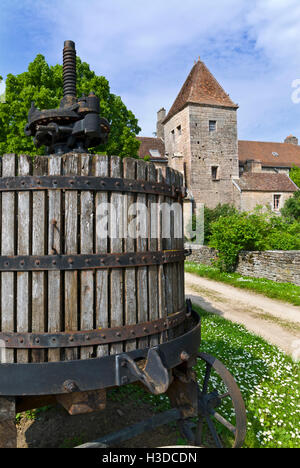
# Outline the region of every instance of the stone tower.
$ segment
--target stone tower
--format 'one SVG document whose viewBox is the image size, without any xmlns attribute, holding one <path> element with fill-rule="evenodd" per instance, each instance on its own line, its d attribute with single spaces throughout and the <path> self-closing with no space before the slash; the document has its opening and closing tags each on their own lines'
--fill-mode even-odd
<svg viewBox="0 0 300 468">
<path fill-rule="evenodd" d="M 163 121 L 165 146 L 170 166 L 184 173 L 187 186 L 191 197 L 197 203 L 203 203 L 212 209 L 219 203 L 235 203 L 233 179 L 239 178 L 238 146 L 237 135 L 237 111 L 238 107 L 229 97 L 207 68 L 203 62 L 199 60 L 192 69 L 169 112 Z"/>
</svg>

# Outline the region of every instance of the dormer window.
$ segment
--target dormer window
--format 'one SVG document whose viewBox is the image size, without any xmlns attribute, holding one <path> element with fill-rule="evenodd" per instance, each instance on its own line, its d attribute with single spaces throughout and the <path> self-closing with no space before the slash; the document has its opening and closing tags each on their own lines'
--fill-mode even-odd
<svg viewBox="0 0 300 468">
<path fill-rule="evenodd" d="M 149 151 L 151 156 L 157 158 L 161 157 L 161 155 L 159 151 L 160 150 L 154 149 L 150 149 Z"/>
<path fill-rule="evenodd" d="M 209 123 L 209 132 L 212 133 L 210 132 L 215 132 L 216 130 L 216 123 L 218 123 L 214 120 L 210 120 Z"/>
</svg>

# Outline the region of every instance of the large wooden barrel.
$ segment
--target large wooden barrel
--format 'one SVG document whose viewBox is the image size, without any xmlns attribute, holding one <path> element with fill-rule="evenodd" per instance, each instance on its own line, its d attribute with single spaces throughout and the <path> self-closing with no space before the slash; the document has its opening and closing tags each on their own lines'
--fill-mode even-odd
<svg viewBox="0 0 300 468">
<path fill-rule="evenodd" d="M 83 154 L 69 154 L 62 156 L 38 156 L 33 159 L 29 156 L 8 154 L 2 157 L 0 186 L 1 252 L 0 262 L 1 282 L 0 340 L 6 343 L 6 363 L 46 362 L 92 358 L 152 346 L 172 338 L 180 332 L 184 315 L 184 262 L 182 224 L 182 211 L 170 211 L 171 233 L 164 238 L 162 214 L 160 208 L 164 204 L 182 206 L 182 175 L 167 167 L 164 172 L 150 163 L 135 159 Z M 108 203 L 108 227 L 118 232 L 127 223 L 137 236 L 103 236 L 103 208 Z M 132 208 L 137 202 L 146 205 L 146 235 L 142 237 L 139 223 Z M 153 217 L 157 219 L 158 237 L 151 229 Z M 178 226 L 182 232 L 178 238 Z"/>
</svg>

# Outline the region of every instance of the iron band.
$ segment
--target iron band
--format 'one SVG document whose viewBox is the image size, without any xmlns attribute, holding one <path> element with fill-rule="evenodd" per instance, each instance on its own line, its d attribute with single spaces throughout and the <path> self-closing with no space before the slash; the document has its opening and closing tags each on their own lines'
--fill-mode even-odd
<svg viewBox="0 0 300 468">
<path fill-rule="evenodd" d="M 48 333 L 0 333 L 0 338 L 5 344 L 5 348 L 10 349 L 35 349 L 58 348 L 67 348 L 109 344 L 121 342 L 129 340 L 151 336 L 171 329 L 183 323 L 187 317 L 186 308 L 182 310 L 165 318 L 163 318 L 153 321 L 118 327 L 86 331 L 70 332 Z"/>
<path fill-rule="evenodd" d="M 17 177 L 6 177 L 0 178 L 0 192 L 13 191 L 59 190 L 93 191 L 122 192 L 139 193 L 155 195 L 162 195 L 173 199 L 183 198 L 187 195 L 185 187 L 177 187 L 163 183 L 142 181 L 131 179 L 105 177 L 87 176 L 19 176 Z"/>
<path fill-rule="evenodd" d="M 185 257 L 190 254 L 188 250 L 176 250 L 172 251 L 163 251 L 143 252 L 100 254 L 93 254 L 89 255 L 83 254 L 40 256 L 0 256 L 0 271 L 8 272 L 9 271 L 63 271 L 99 269 L 118 268 L 126 268 L 143 266 L 160 265 L 184 261 Z"/>
</svg>

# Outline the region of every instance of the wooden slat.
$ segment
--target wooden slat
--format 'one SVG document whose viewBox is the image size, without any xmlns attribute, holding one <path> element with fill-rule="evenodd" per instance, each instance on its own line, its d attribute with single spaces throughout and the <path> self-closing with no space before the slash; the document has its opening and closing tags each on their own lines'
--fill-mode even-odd
<svg viewBox="0 0 300 468">
<path fill-rule="evenodd" d="M 61 296 L 62 292 L 61 277 L 61 273 L 58 271 L 48 271 L 48 332 L 56 332 L 61 331 L 62 325 L 62 303 Z M 48 230 L 48 253 L 53 254 L 51 242 L 52 240 L 52 222 L 56 221 L 56 227 L 54 230 L 54 249 L 57 253 L 61 253 L 61 190 L 49 190 L 49 197 Z M 62 159 L 59 157 L 53 155 L 49 157 L 48 164 L 48 175 L 61 175 L 62 166 Z M 60 361 L 60 349 L 50 349 L 48 352 L 48 361 Z"/>
<path fill-rule="evenodd" d="M 159 308 L 159 318 L 163 318 L 167 316 L 166 301 L 166 293 L 165 274 L 165 270 L 163 265 L 158 266 L 158 286 L 159 300 L 158 304 Z M 159 203 L 158 210 L 158 251 L 163 250 L 164 246 L 164 243 L 162 235 L 162 205 L 164 202 L 164 196 L 158 196 Z M 158 169 L 158 182 L 164 182 L 164 177 L 161 169 Z M 162 332 L 160 338 L 160 342 L 165 342 L 167 339 L 167 332 Z"/>
<path fill-rule="evenodd" d="M 148 269 L 148 276 L 149 298 L 149 307 L 148 320 L 150 321 L 158 319 L 159 315 L 158 304 L 158 297 L 159 293 L 158 286 L 158 266 L 150 266 Z M 149 222 L 148 233 L 148 239 L 149 250 L 153 251 L 157 251 L 158 243 L 157 238 L 155 238 L 155 233 L 151 233 L 151 227 L 152 215 L 155 223 L 157 219 L 157 214 L 156 207 L 157 197 L 154 195 L 148 195 L 148 218 Z M 153 163 L 148 163 L 147 180 L 151 182 L 157 182 L 157 176 L 155 167 Z M 155 335 L 150 338 L 150 346 L 156 346 L 159 342 L 159 335 Z"/>
<path fill-rule="evenodd" d="M 109 327 L 109 308 L 108 293 L 109 295 L 108 287 L 109 275 L 108 270 L 100 270 L 96 272 L 96 306 L 96 328 L 105 328 Z M 101 214 L 101 207 L 104 208 L 108 202 L 108 196 L 107 192 L 98 192 L 95 200 L 96 204 L 96 253 L 108 253 L 108 236 L 104 237 L 101 227 L 102 216 L 105 216 L 104 209 Z M 105 155 L 97 155 L 95 163 L 95 176 L 104 177 L 109 177 L 109 158 Z M 109 348 L 108 344 L 103 346 L 99 346 L 97 350 L 97 356 L 101 357 L 109 355 Z M 108 221 L 106 229 L 108 231 Z"/>
<path fill-rule="evenodd" d="M 123 325 L 123 273 L 122 269 L 115 269 L 111 271 L 110 280 L 110 326 L 115 327 Z M 122 219 L 123 215 L 122 202 L 122 195 L 117 193 L 111 193 L 111 206 L 116 216 L 115 219 L 111 212 L 110 224 L 110 228 L 115 231 L 110 241 L 112 253 L 122 253 L 122 230 L 123 224 Z M 116 156 L 112 156 L 110 161 L 111 165 L 110 173 L 111 177 L 122 177 L 122 162 L 120 158 Z M 123 351 L 123 344 L 115 344 L 111 345 L 110 354 L 117 354 Z"/>
<path fill-rule="evenodd" d="M 184 288 L 184 261 L 180 262 L 179 261 L 178 268 L 178 305 L 179 309 L 183 308 L 184 306 L 185 301 Z M 183 202 L 181 202 L 181 219 L 178 220 L 178 223 L 181 223 L 181 238 L 177 239 L 177 247 L 180 251 L 184 249 L 183 223 Z M 182 174 L 178 173 L 179 186 L 182 187 L 184 183 L 183 176 Z"/>
<path fill-rule="evenodd" d="M 65 191 L 65 226 L 64 249 L 65 254 L 78 254 L 78 191 Z M 66 331 L 76 331 L 78 328 L 78 271 L 68 271 L 64 273 L 65 277 L 65 300 L 64 304 L 65 308 L 64 327 Z M 67 154 L 63 159 L 63 175 L 76 175 L 79 173 L 80 161 L 80 155 L 76 154 Z M 71 360 L 78 359 L 78 348 L 74 348 L 70 349 L 65 349 L 65 360 Z"/>
<path fill-rule="evenodd" d="M 17 246 L 17 255 L 30 255 L 30 192 L 18 192 L 18 223 Z M 17 332 L 29 332 L 29 316 L 30 306 L 29 283 L 29 272 L 17 272 Z M 30 175 L 31 167 L 31 160 L 29 156 L 25 155 L 19 155 L 18 174 L 21 175 Z M 17 350 L 17 362 L 22 363 L 28 362 L 29 356 L 28 350 Z"/>
<path fill-rule="evenodd" d="M 42 191 L 38 192 L 33 192 L 32 197 L 32 255 L 44 255 L 46 251 L 45 239 L 46 207 L 46 197 L 45 192 Z M 32 272 L 32 332 L 44 332 L 46 323 L 46 309 L 45 298 L 46 294 L 45 287 L 45 272 Z M 42 156 L 37 156 L 35 159 L 33 169 L 33 175 L 44 175 L 47 171 L 47 158 Z M 32 362 L 45 362 L 45 350 L 32 350 Z"/>
<path fill-rule="evenodd" d="M 184 266 L 184 262 L 178 262 L 174 264 L 173 271 L 173 280 L 174 288 L 176 288 L 177 293 L 175 299 L 176 301 L 174 305 L 177 310 L 181 310 L 184 305 L 184 278 L 183 274 Z M 174 245 L 176 249 L 183 249 L 184 247 L 183 238 L 178 238 L 178 231 L 182 225 L 182 204 L 180 210 L 179 201 L 177 203 L 178 209 L 175 210 L 174 217 Z M 175 171 L 175 185 L 178 189 L 182 186 L 183 180 L 183 176 L 177 171 Z M 178 336 L 184 333 L 184 324 L 180 324 L 175 330 L 177 336 Z"/>
<path fill-rule="evenodd" d="M 93 253 L 93 239 L 94 225 L 93 194 L 89 191 L 81 191 L 81 197 L 80 220 L 80 254 L 89 254 Z M 81 277 L 80 286 L 80 316 L 81 330 L 89 330 L 93 329 L 94 290 L 94 271 L 86 270 L 80 273 Z M 84 176 L 92 175 L 92 156 L 88 155 L 82 155 L 81 160 L 81 175 Z M 90 358 L 93 352 L 93 347 L 85 347 L 81 349 L 81 359 L 86 359 Z"/>
<path fill-rule="evenodd" d="M 169 315 L 173 313 L 173 308 L 172 304 L 173 302 L 173 291 L 172 287 L 173 285 L 173 272 L 172 265 L 168 264 L 164 266 L 165 272 L 166 298 L 166 302 L 167 314 Z M 164 238 L 164 245 L 166 250 L 172 250 L 172 216 L 170 220 L 170 237 Z M 167 184 L 171 184 L 171 168 L 167 167 L 165 173 L 165 180 Z M 166 196 L 165 203 L 171 205 L 172 199 Z"/>
<path fill-rule="evenodd" d="M 138 310 L 138 322 L 148 322 L 148 288 L 147 267 L 139 267 L 137 271 L 137 288 Z M 137 161 L 137 180 L 145 181 L 147 176 L 147 167 L 145 162 L 141 160 Z M 142 252 L 147 251 L 147 239 L 144 233 L 140 231 L 137 236 L 137 251 Z M 146 195 L 140 193 L 137 197 L 137 203 L 143 206 L 147 205 L 146 204 Z M 140 338 L 138 344 L 138 348 L 144 348 L 148 346 L 148 338 Z M 145 222 L 141 216 L 140 222 Z"/>
<path fill-rule="evenodd" d="M 172 272 L 172 304 L 173 308 L 171 313 L 176 313 L 178 310 L 178 265 L 179 264 L 175 263 L 170 265 L 170 269 Z M 176 210 L 173 209 L 174 200 L 171 200 L 171 205 L 172 209 L 171 214 L 171 250 L 175 250 L 178 245 L 177 239 L 175 237 Z M 171 185 L 178 186 L 176 172 L 174 169 L 171 169 Z"/>
<path fill-rule="evenodd" d="M 126 325 L 131 325 L 136 323 L 137 306 L 136 293 L 136 270 L 133 268 L 129 268 L 125 270 L 125 321 Z M 125 230 L 126 228 L 127 235 L 125 239 L 125 252 L 135 252 L 135 236 L 133 236 L 131 230 L 135 230 L 135 220 L 134 215 L 130 214 L 130 210 L 135 202 L 135 194 L 126 194 L 126 214 L 127 220 Z M 125 158 L 123 162 L 124 168 L 124 178 L 135 179 L 136 175 L 136 160 L 131 158 Z M 125 351 L 130 351 L 136 349 L 136 340 L 131 340 L 126 342 Z"/>
<path fill-rule="evenodd" d="M 1 225 L 2 229 L 1 236 L 1 255 L 15 255 L 15 226 L 16 222 L 15 215 L 15 194 L 12 192 L 7 192 L 2 194 L 2 208 Z M 14 299 L 15 295 L 14 276 L 14 272 L 3 272 L 1 275 L 1 331 L 11 332 L 15 331 L 14 326 L 14 316 L 15 308 Z M 16 170 L 16 156 L 13 154 L 5 154 L 2 158 L 2 177 L 15 176 Z M 10 350 L 6 349 L 6 363 L 14 363 L 14 350 Z"/>
</svg>

